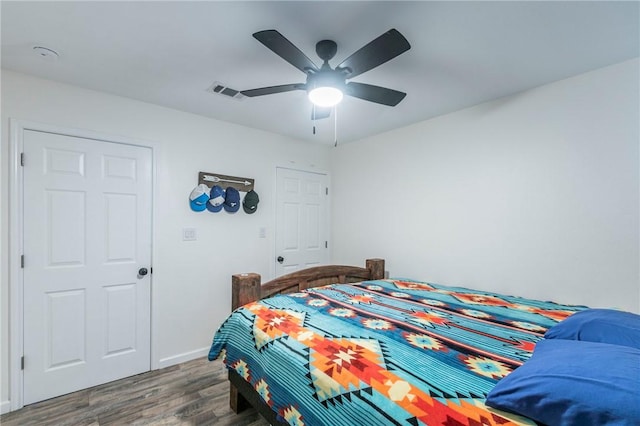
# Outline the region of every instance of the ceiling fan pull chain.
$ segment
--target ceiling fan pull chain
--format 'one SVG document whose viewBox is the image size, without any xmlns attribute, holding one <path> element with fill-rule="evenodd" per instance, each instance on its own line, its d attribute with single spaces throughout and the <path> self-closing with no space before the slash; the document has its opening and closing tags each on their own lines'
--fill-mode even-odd
<svg viewBox="0 0 640 426">
<path fill-rule="evenodd" d="M 312 132 L 314 136 L 316 133 L 315 118 L 316 120 L 316 105 L 312 103 L 312 116 L 313 128 Z"/>
<path fill-rule="evenodd" d="M 335 104 L 333 114 L 334 112 L 334 147 L 337 147 L 338 140 L 337 139 L 337 104 L 336 106 Z"/>
</svg>

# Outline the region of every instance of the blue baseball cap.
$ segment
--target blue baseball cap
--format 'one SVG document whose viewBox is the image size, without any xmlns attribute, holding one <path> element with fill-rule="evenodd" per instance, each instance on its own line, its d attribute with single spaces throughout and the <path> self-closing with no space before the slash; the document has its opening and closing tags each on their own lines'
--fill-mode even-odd
<svg viewBox="0 0 640 426">
<path fill-rule="evenodd" d="M 205 210 L 207 203 L 209 199 L 209 187 L 205 184 L 200 184 L 191 191 L 190 198 L 190 206 L 193 211 L 199 212 Z"/>
<path fill-rule="evenodd" d="M 238 211 L 240 207 L 240 195 L 237 189 L 229 186 L 226 190 L 226 197 L 223 206 L 226 211 L 230 213 L 234 213 Z"/>
<path fill-rule="evenodd" d="M 206 209 L 211 212 L 219 212 L 222 210 L 224 202 L 226 197 L 225 190 L 219 186 L 216 185 L 211 188 L 209 200 L 206 204 Z"/>
</svg>

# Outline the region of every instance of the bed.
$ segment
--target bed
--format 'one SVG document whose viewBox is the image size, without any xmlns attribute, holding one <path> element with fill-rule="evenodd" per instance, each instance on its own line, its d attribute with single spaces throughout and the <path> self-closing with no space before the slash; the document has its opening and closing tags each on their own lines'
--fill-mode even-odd
<svg viewBox="0 0 640 426">
<path fill-rule="evenodd" d="M 384 259 L 368 259 L 365 267 L 337 266 L 316 267 L 286 275 L 263 285 L 258 274 L 239 274 L 232 277 L 232 313 L 215 334 L 209 355 L 210 360 L 222 358 L 229 371 L 231 408 L 237 413 L 251 404 L 273 425 L 449 425 L 537 425 L 533 419 L 487 405 L 487 396 L 500 381 L 529 360 L 535 347 L 548 330 L 568 317 L 588 308 L 533 300 L 458 287 L 451 287 L 409 279 L 384 279 Z M 632 368 L 640 349 L 628 359 Z M 629 386 L 640 385 L 640 371 L 637 383 L 632 376 Z M 546 378 L 542 384 L 546 392 L 558 393 L 548 389 Z M 541 395 L 536 395 L 532 405 L 538 404 Z M 537 370 L 534 376 L 547 377 Z"/>
</svg>

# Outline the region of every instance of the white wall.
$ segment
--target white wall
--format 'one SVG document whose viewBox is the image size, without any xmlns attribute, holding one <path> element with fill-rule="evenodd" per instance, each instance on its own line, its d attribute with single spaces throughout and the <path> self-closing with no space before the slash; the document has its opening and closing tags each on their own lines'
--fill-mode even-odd
<svg viewBox="0 0 640 426">
<path fill-rule="evenodd" d="M 153 289 L 156 347 L 155 361 L 164 366 L 204 353 L 210 344 L 214 331 L 230 311 L 230 277 L 233 273 L 255 271 L 268 278 L 272 272 L 273 244 L 275 168 L 279 165 L 315 170 L 329 170 L 329 147 L 293 140 L 280 136 L 157 106 L 10 72 L 2 71 L 2 148 L 0 152 L 1 232 L 0 268 L 1 292 L 1 376 L 0 403 L 9 400 L 8 378 L 8 221 L 8 121 L 10 117 L 64 127 L 82 129 L 154 142 L 157 147 L 157 194 L 155 216 Z M 208 212 L 194 213 L 188 207 L 188 194 L 196 184 L 199 170 L 255 178 L 260 199 L 259 210 L 254 215 L 220 213 L 215 215 Z M 183 227 L 197 227 L 198 241 L 186 242 L 181 241 Z M 267 227 L 267 239 L 259 239 L 259 227 Z"/>
<path fill-rule="evenodd" d="M 563 302 L 618 307 L 640 312 L 639 255 L 639 206 L 638 59 L 584 74 L 509 97 L 332 149 L 152 105 L 5 71 L 2 75 L 2 143 L 0 153 L 0 358 L 0 404 L 8 400 L 8 163 L 8 117 L 152 141 L 157 145 L 158 165 L 153 282 L 155 307 L 158 317 L 156 362 L 166 365 L 207 348 L 213 332 L 229 311 L 229 275 L 241 271 L 253 271 L 269 276 L 272 256 L 274 173 L 276 165 L 292 165 L 309 169 L 331 170 L 333 262 L 360 265 L 366 257 L 384 256 L 391 274 Z M 255 178 L 262 202 L 256 215 L 195 214 L 189 210 L 186 198 L 200 170 Z M 182 227 L 197 227 L 199 241 L 181 242 Z M 267 239 L 257 239 L 260 226 L 268 227 Z"/>
<path fill-rule="evenodd" d="M 339 147 L 332 152 L 332 234 L 334 262 L 360 264 L 365 257 L 385 257 L 391 276 L 400 276 L 596 307 L 610 306 L 640 312 L 639 243 L 639 61 L 635 59 L 581 75 Z"/>
</svg>

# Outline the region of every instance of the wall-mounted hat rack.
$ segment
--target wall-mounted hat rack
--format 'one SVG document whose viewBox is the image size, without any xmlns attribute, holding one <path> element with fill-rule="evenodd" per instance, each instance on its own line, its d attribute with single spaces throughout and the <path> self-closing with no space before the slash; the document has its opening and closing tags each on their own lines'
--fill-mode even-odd
<svg viewBox="0 0 640 426">
<path fill-rule="evenodd" d="M 198 177 L 198 183 L 207 185 L 209 187 L 213 187 L 214 185 L 218 185 L 223 188 L 233 187 L 234 188 L 241 192 L 248 192 L 254 189 L 254 179 L 250 178 L 241 177 L 225 175 L 214 173 L 204 172 L 200 171 Z"/>
</svg>

